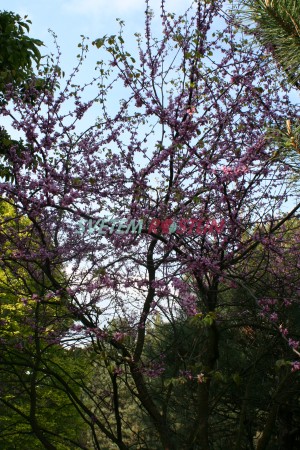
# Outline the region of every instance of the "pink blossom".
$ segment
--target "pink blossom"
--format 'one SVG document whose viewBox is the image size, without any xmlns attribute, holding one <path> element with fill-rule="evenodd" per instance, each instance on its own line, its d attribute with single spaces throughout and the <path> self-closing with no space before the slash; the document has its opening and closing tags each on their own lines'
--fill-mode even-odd
<svg viewBox="0 0 300 450">
<path fill-rule="evenodd" d="M 295 361 L 291 363 L 292 368 L 291 369 L 292 372 L 295 372 L 300 370 L 300 361 Z"/>
<path fill-rule="evenodd" d="M 295 349 L 297 349 L 299 346 L 299 341 L 296 341 L 290 338 L 289 337 L 288 342 L 289 346 Z"/>
</svg>

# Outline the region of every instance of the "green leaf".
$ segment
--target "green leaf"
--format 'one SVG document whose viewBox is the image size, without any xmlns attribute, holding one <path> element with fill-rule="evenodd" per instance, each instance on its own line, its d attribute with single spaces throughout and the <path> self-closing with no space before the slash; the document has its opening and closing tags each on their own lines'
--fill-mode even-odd
<svg viewBox="0 0 300 450">
<path fill-rule="evenodd" d="M 106 40 L 106 36 L 107 38 L 106 34 L 103 38 L 99 38 L 92 42 L 92 45 L 95 45 L 98 49 L 102 47 L 104 44 Z"/>
</svg>

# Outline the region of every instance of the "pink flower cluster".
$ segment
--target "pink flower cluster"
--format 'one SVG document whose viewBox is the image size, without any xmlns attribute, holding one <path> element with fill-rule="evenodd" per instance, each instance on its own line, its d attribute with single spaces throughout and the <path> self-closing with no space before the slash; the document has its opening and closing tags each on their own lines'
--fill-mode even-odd
<svg viewBox="0 0 300 450">
<path fill-rule="evenodd" d="M 300 361 L 294 361 L 291 363 L 292 369 L 291 368 L 292 372 L 295 372 L 300 370 Z"/>
</svg>

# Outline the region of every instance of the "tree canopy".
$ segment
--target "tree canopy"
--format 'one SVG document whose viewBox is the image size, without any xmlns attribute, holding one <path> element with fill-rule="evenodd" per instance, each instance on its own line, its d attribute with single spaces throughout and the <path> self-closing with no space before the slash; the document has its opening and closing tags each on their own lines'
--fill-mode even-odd
<svg viewBox="0 0 300 450">
<path fill-rule="evenodd" d="M 234 18 L 221 8 L 225 2 L 198 1 L 180 17 L 166 10 L 163 1 L 160 9 L 161 32 L 154 36 L 153 13 L 146 1 L 145 36 L 136 34 L 136 53 L 129 52 L 124 37 L 124 22 L 119 20 L 119 33 L 94 39 L 93 45 L 100 50 L 95 78 L 81 87 L 75 80 L 90 47 L 83 41 L 77 66 L 60 87 L 59 57 L 47 73 L 47 83 L 37 90 L 35 83 L 27 83 L 22 92 L 12 84 L 6 88 L 0 114 L 11 118 L 11 125 L 22 137 L 22 151 L 8 144 L 6 158 L 14 177 L 0 180 L 1 200 L 14 208 L 13 218 L 2 220 L 0 234 L 3 249 L 0 260 L 5 275 L 17 279 L 10 284 L 1 272 L 3 298 L 7 287 L 19 287 L 18 277 L 25 286 L 27 307 L 13 308 L 17 331 L 23 329 L 29 374 L 20 373 L 6 357 L 2 374 L 7 383 L 3 403 L 10 406 L 13 421 L 18 415 L 45 449 L 58 447 L 108 449 L 223 450 L 296 448 L 299 437 L 299 303 L 299 204 L 289 180 L 291 168 L 275 156 L 280 144 L 269 139 L 269 129 L 286 127 L 286 116 L 293 122 L 299 115 L 299 106 L 290 100 L 291 87 L 265 54 L 265 49 L 242 36 Z M 55 420 L 46 425 L 45 415 L 58 407 L 58 417 L 71 419 L 75 411 L 78 425 L 86 435 L 66 434 L 66 444 Z M 19 349 L 8 335 L 0 341 L 13 353 Z M 19 378 L 23 389 L 17 399 L 8 386 L 16 386 Z M 86 92 L 91 85 L 98 87 L 96 95 L 89 99 Z M 83 130 L 84 119 L 94 113 L 95 119 Z M 48 392 L 54 393 L 54 404 L 47 403 Z M 296 203 L 288 208 L 287 198 Z M 21 228 L 16 226 L 27 218 Z"/>
<path fill-rule="evenodd" d="M 1 49 L 0 56 L 0 91 L 4 91 L 6 84 L 13 83 L 18 86 L 22 85 L 32 73 L 34 63 L 39 64 L 41 59 L 41 55 L 39 47 L 43 45 L 42 41 L 30 37 L 25 33 L 30 31 L 29 25 L 32 22 L 25 16 L 23 20 L 19 15 L 8 11 L 0 11 L 0 45 Z"/>
</svg>

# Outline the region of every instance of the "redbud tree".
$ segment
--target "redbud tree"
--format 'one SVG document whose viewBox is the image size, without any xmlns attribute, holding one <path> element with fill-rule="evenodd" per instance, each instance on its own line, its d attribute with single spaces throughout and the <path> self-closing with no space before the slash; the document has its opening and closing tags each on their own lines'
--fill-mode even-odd
<svg viewBox="0 0 300 450">
<path fill-rule="evenodd" d="M 136 33 L 136 51 L 130 54 L 126 46 L 121 20 L 118 34 L 97 39 L 93 43 L 104 57 L 98 64 L 95 78 L 83 86 L 76 84 L 76 76 L 89 48 L 83 41 L 78 65 L 67 80 L 62 80 L 59 60 L 40 75 L 47 78 L 46 88 L 37 89 L 34 82 L 21 94 L 8 84 L 1 112 L 23 140 L 22 153 L 12 145 L 5 158 L 12 177 L 0 182 L 0 192 L 3 200 L 15 208 L 14 225 L 26 215 L 26 233 L 9 235 L 11 251 L 1 256 L 1 264 L 14 264 L 24 268 L 40 287 L 39 295 L 24 291 L 21 297 L 53 308 L 53 320 L 60 324 L 47 333 L 42 326 L 32 329 L 36 345 L 37 370 L 53 382 L 53 388 L 64 391 L 90 430 L 90 448 L 120 448 L 209 449 L 217 447 L 215 411 L 232 387 L 232 382 L 224 379 L 219 366 L 224 348 L 223 329 L 245 328 L 241 335 L 256 333 L 262 341 L 264 333 L 282 341 L 280 349 L 286 348 L 283 366 L 288 381 L 296 377 L 299 366 L 298 339 L 287 320 L 286 307 L 299 301 L 296 278 L 299 235 L 287 227 L 300 205 L 288 208 L 285 201 L 292 199 L 288 167 L 274 156 L 277 148 L 269 137 L 271 128 L 284 129 L 286 120 L 294 121 L 300 109 L 290 101 L 289 90 L 263 50 L 254 42 L 248 42 L 221 1 L 196 1 L 181 17 L 167 12 L 163 0 L 160 9 L 160 32 L 147 0 L 145 16 L 145 37 Z M 82 397 L 73 389 L 75 375 L 62 368 L 47 351 L 53 345 L 60 345 L 72 351 L 78 347 L 85 349 L 90 372 L 76 381 L 82 387 Z M 247 438 L 253 444 L 257 430 L 261 433 L 261 449 L 270 438 L 267 410 L 262 415 L 261 422 L 248 433 L 239 417 L 243 408 L 239 403 L 234 411 L 226 410 L 231 419 L 230 448 L 241 448 Z M 174 356 L 172 371 L 165 361 L 173 353 L 169 345 L 180 335 L 185 340 L 185 353 Z M 142 223 L 142 228 L 121 232 L 116 223 Z M 44 428 L 39 433 L 45 448 L 51 448 L 51 437 Z M 106 217 L 106 226 L 98 233 L 98 227 L 87 227 Z M 85 93 L 92 85 L 98 89 L 96 95 L 88 100 Z M 272 281 L 275 277 L 286 286 L 283 295 Z M 63 308 L 64 316 L 54 306 L 58 298 Z M 182 320 L 192 328 L 184 335 Z M 131 404 L 137 406 L 132 414 L 127 409 Z"/>
</svg>

